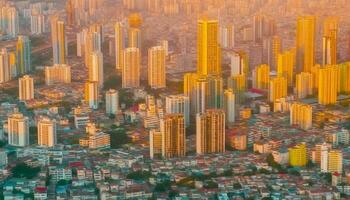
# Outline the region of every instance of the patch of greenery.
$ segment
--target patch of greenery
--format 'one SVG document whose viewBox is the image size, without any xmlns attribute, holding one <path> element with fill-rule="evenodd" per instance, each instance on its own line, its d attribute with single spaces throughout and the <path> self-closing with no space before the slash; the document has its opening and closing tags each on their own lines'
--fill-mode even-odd
<svg viewBox="0 0 350 200">
<path fill-rule="evenodd" d="M 36 177 L 39 172 L 40 172 L 40 168 L 38 167 L 32 167 L 24 163 L 18 163 L 11 171 L 14 177 L 17 178 L 25 178 L 30 179 Z"/>
<path fill-rule="evenodd" d="M 129 179 L 141 181 L 142 179 L 143 181 L 146 180 L 151 177 L 151 173 L 147 171 L 144 171 L 140 170 L 138 171 L 132 172 L 127 175 L 128 180 Z"/>
<path fill-rule="evenodd" d="M 131 138 L 127 135 L 125 129 L 123 128 L 117 128 L 119 129 L 115 129 L 108 132 L 110 134 L 111 144 L 111 148 L 113 149 L 117 149 L 122 147 L 123 145 L 128 144 L 131 142 Z"/>
</svg>

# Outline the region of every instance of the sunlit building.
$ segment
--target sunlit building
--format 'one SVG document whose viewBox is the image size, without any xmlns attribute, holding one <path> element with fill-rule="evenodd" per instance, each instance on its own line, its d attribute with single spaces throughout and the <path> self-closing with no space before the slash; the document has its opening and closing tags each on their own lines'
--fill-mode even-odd
<svg viewBox="0 0 350 200">
<path fill-rule="evenodd" d="M 308 162 L 307 153 L 307 148 L 305 143 L 301 143 L 296 145 L 295 146 L 288 149 L 289 151 L 289 164 L 294 167 L 301 167 L 305 166 Z"/>
<path fill-rule="evenodd" d="M 277 77 L 270 80 L 269 89 L 269 101 L 272 102 L 276 101 L 276 100 L 287 96 L 287 79 L 283 77 Z"/>
<path fill-rule="evenodd" d="M 19 36 L 17 42 L 16 51 L 17 59 L 18 73 L 21 74 L 25 74 L 31 71 L 32 71 L 31 64 L 31 43 L 28 37 L 26 36 Z"/>
<path fill-rule="evenodd" d="M 333 65 L 337 64 L 337 45 L 338 25 L 339 21 L 337 17 L 327 17 L 324 22 L 323 32 L 322 45 L 322 61 L 323 65 Z"/>
<path fill-rule="evenodd" d="M 305 130 L 312 128 L 312 106 L 306 104 L 298 103 L 293 103 L 290 108 L 290 124 L 293 125 L 297 125 L 301 128 Z"/>
<path fill-rule="evenodd" d="M 29 145 L 29 118 L 24 116 L 22 113 L 14 113 L 8 117 L 8 144 L 13 146 L 17 146 L 24 147 L 28 145 Z"/>
<path fill-rule="evenodd" d="M 54 120 L 52 120 L 47 117 L 44 117 L 39 120 L 37 125 L 38 129 L 38 145 L 40 146 L 51 147 L 55 146 L 57 142 L 56 131 L 56 121 Z"/>
<path fill-rule="evenodd" d="M 84 97 L 85 101 L 91 109 L 98 109 L 99 103 L 99 89 L 98 82 L 93 82 L 87 81 L 85 84 L 85 95 Z"/>
<path fill-rule="evenodd" d="M 124 62 L 122 70 L 122 87 L 125 88 L 136 88 L 140 86 L 140 50 L 137 48 L 126 48 L 124 51 L 124 59 L 123 57 Z"/>
<path fill-rule="evenodd" d="M 92 52 L 90 56 L 91 56 L 91 63 L 88 67 L 89 75 L 89 81 L 94 82 L 98 82 L 100 88 L 102 88 L 104 83 L 104 77 L 103 56 L 102 52 L 96 51 L 94 52 Z"/>
<path fill-rule="evenodd" d="M 118 111 L 119 107 L 119 96 L 118 91 L 114 90 L 115 89 L 111 89 L 107 91 L 105 95 L 106 107 L 106 113 L 108 114 L 112 114 L 116 115 Z"/>
<path fill-rule="evenodd" d="M 153 47 L 148 50 L 148 83 L 151 88 L 165 88 L 166 86 L 166 76 L 165 55 L 165 49 L 161 46 L 155 46 L 157 47 Z"/>
<path fill-rule="evenodd" d="M 282 53 L 279 54 L 277 60 L 277 75 L 280 77 L 284 77 L 287 79 L 288 85 L 288 86 L 292 86 L 294 83 L 294 77 L 295 59 L 295 51 L 293 48 L 292 50 L 286 51 Z"/>
<path fill-rule="evenodd" d="M 301 99 L 305 98 L 313 94 L 313 77 L 311 73 L 305 72 L 301 72 L 301 73 L 296 75 L 296 90 L 297 96 L 300 100 Z"/>
<path fill-rule="evenodd" d="M 196 119 L 196 150 L 197 154 L 216 153 L 221 153 L 225 152 L 225 113 L 223 110 L 211 109 L 203 113 L 198 113 Z"/>
<path fill-rule="evenodd" d="M 335 66 L 327 66 L 323 68 L 319 69 L 319 74 L 318 95 L 318 103 L 323 105 L 334 104 L 337 102 L 337 97 L 340 87 L 340 76 L 339 71 L 340 73 L 338 66 L 334 65 Z"/>
<path fill-rule="evenodd" d="M 343 93 L 350 93 L 350 62 L 346 62 L 346 63 L 339 64 L 340 76 L 340 92 Z"/>
<path fill-rule="evenodd" d="M 71 83 L 71 67 L 70 65 L 62 64 L 56 64 L 52 66 L 46 66 L 44 71 L 45 75 L 45 81 L 46 85 L 51 85 L 59 83 Z"/>
<path fill-rule="evenodd" d="M 248 74 L 249 70 L 248 61 L 247 55 L 243 52 L 232 52 L 229 54 L 230 60 L 231 76 L 235 76 L 239 75 Z"/>
<path fill-rule="evenodd" d="M 183 114 L 166 114 L 160 121 L 160 130 L 162 134 L 162 157 L 167 158 L 178 157 L 185 156 L 186 152 L 186 142 L 185 123 Z"/>
<path fill-rule="evenodd" d="M 184 115 L 185 121 L 185 125 L 188 126 L 190 125 L 190 101 L 188 96 L 182 95 L 168 95 L 170 96 L 166 96 L 165 105 L 165 110 L 167 114 L 173 114 L 180 113 Z"/>
<path fill-rule="evenodd" d="M 2 48 L 0 54 L 0 83 L 4 83 L 11 80 L 12 76 L 11 75 L 10 58 L 10 56 L 6 48 Z"/>
<path fill-rule="evenodd" d="M 218 34 L 219 32 L 218 21 L 212 20 L 198 20 L 197 43 L 197 73 L 200 75 L 221 75 L 221 51 L 218 39 L 219 39 Z"/>
<path fill-rule="evenodd" d="M 65 64 L 66 62 L 67 48 L 67 44 L 65 32 L 65 26 L 64 21 L 59 20 L 57 16 L 53 16 L 51 19 L 51 34 L 53 53 L 53 60 L 54 64 Z"/>
<path fill-rule="evenodd" d="M 234 48 L 235 46 L 235 30 L 233 25 L 225 25 L 227 26 L 220 27 L 220 44 L 222 48 Z"/>
<path fill-rule="evenodd" d="M 227 123 L 234 123 L 235 121 L 236 106 L 235 105 L 235 95 L 232 89 L 228 89 L 224 91 L 224 101 L 223 106 L 225 113 L 226 124 Z"/>
<path fill-rule="evenodd" d="M 27 75 L 23 76 L 24 77 L 19 78 L 19 100 L 23 101 L 30 100 L 34 99 L 34 79 L 31 77 Z"/>
<path fill-rule="evenodd" d="M 115 31 L 115 51 L 116 65 L 116 69 L 121 70 L 123 65 L 123 51 L 125 47 L 125 43 L 124 38 L 125 40 L 124 33 L 124 27 L 122 23 L 121 22 L 117 22 L 114 27 Z"/>
<path fill-rule="evenodd" d="M 315 37 L 316 27 L 316 17 L 314 16 L 304 16 L 298 18 L 297 23 L 296 47 L 296 51 L 297 69 L 298 72 L 309 72 L 311 71 L 311 67 L 314 66 L 315 62 L 315 43 L 316 35 Z"/>
<path fill-rule="evenodd" d="M 128 47 L 131 48 L 136 48 L 141 49 L 141 44 L 142 40 L 141 31 L 139 28 L 129 28 L 128 33 Z"/>
<path fill-rule="evenodd" d="M 159 156 L 159 158 L 162 154 L 162 134 L 159 130 L 153 129 L 151 130 L 150 130 L 149 134 L 150 152 L 150 158 L 153 159 L 153 158 Z"/>
<path fill-rule="evenodd" d="M 253 74 L 253 88 L 260 89 L 268 89 L 269 84 L 270 80 L 270 68 L 268 65 L 264 64 L 259 66 L 258 66 L 254 69 Z"/>
</svg>

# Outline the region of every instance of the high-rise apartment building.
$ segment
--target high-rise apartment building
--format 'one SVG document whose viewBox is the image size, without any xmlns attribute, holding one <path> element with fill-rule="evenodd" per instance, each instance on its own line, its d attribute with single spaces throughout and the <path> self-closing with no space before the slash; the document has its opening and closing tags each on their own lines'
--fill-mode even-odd
<svg viewBox="0 0 350 200">
<path fill-rule="evenodd" d="M 232 89 L 228 89 L 224 91 L 224 97 L 223 108 L 225 112 L 225 115 L 226 123 L 234 123 L 235 121 L 236 106 L 235 105 L 235 95 Z"/>
<path fill-rule="evenodd" d="M 30 100 L 34 99 L 34 79 L 31 77 L 27 75 L 23 76 L 24 77 L 19 78 L 19 100 L 23 101 Z"/>
<path fill-rule="evenodd" d="M 108 114 L 112 114 L 116 115 L 117 111 L 118 113 L 119 105 L 119 96 L 118 91 L 114 90 L 115 89 L 111 89 L 107 91 L 105 95 L 106 105 L 106 113 Z"/>
<path fill-rule="evenodd" d="M 98 51 L 97 51 L 90 53 L 91 59 L 91 63 L 88 67 L 89 75 L 89 81 L 94 82 L 98 82 L 99 87 L 102 88 L 104 83 L 104 75 L 103 56 L 102 52 Z"/>
<path fill-rule="evenodd" d="M 124 51 L 124 59 L 123 57 L 124 62 L 122 70 L 122 87 L 125 88 L 135 88 L 140 86 L 140 50 L 137 48 L 126 48 Z"/>
<path fill-rule="evenodd" d="M 253 74 L 253 88 L 260 89 L 268 89 L 269 84 L 270 80 L 270 68 L 268 65 L 264 64 L 259 66 L 258 66 L 254 69 Z"/>
<path fill-rule="evenodd" d="M 336 64 L 332 66 L 327 66 L 323 68 L 319 69 L 318 88 L 318 103 L 323 105 L 334 104 L 337 102 L 337 96 L 340 89 L 340 76 L 339 72 L 340 72 L 339 68 Z"/>
<path fill-rule="evenodd" d="M 52 18 L 51 16 L 51 34 L 53 53 L 53 60 L 54 64 L 66 64 L 67 46 L 65 32 L 65 26 L 64 21 L 59 20 L 57 16 L 53 16 Z"/>
<path fill-rule="evenodd" d="M 165 106 L 165 110 L 167 114 L 173 114 L 180 113 L 184 115 L 185 121 L 185 125 L 188 126 L 189 126 L 190 122 L 190 101 L 188 96 L 182 95 L 168 95 L 170 96 L 166 96 L 166 102 L 165 100 L 166 105 Z"/>
<path fill-rule="evenodd" d="M 289 164 L 294 167 L 302 167 L 306 165 L 308 161 L 307 156 L 307 148 L 305 143 L 301 143 L 296 145 L 295 146 L 288 149 L 289 151 Z"/>
<path fill-rule="evenodd" d="M 56 124 L 55 120 L 52 120 L 47 117 L 44 117 L 39 120 L 37 125 L 38 129 L 38 144 L 39 146 L 52 147 L 56 145 L 57 141 L 56 133 L 57 129 L 56 128 Z"/>
<path fill-rule="evenodd" d="M 155 46 L 157 47 L 153 47 L 148 50 L 148 83 L 151 88 L 165 88 L 166 86 L 166 76 L 165 55 L 165 49 L 161 46 Z"/>
<path fill-rule="evenodd" d="M 17 58 L 18 74 L 25 74 L 31 71 L 32 71 L 31 62 L 31 43 L 28 37 L 26 36 L 19 36 L 17 41 L 16 52 Z"/>
<path fill-rule="evenodd" d="M 290 124 L 293 125 L 297 125 L 301 128 L 305 130 L 312 128 L 312 106 L 306 104 L 298 103 L 293 103 L 290 108 Z"/>
<path fill-rule="evenodd" d="M 125 43 L 124 38 L 125 40 L 124 33 L 124 27 L 122 23 L 121 22 L 117 22 L 114 27 L 115 31 L 115 49 L 116 65 L 116 69 L 121 70 L 123 65 L 123 51 L 125 47 Z"/>
<path fill-rule="evenodd" d="M 203 113 L 198 113 L 196 119 L 196 150 L 197 154 L 216 153 L 221 153 L 225 152 L 225 113 L 223 110 L 211 109 Z"/>
<path fill-rule="evenodd" d="M 212 20 L 203 20 L 198 20 L 197 41 L 197 73 L 200 75 L 221 75 L 221 51 L 218 40 L 218 21 Z"/>
<path fill-rule="evenodd" d="M 277 77 L 270 80 L 269 89 L 269 101 L 272 102 L 276 101 L 278 99 L 283 98 L 287 96 L 287 79 L 283 77 Z"/>
<path fill-rule="evenodd" d="M 153 129 L 151 129 L 149 134 L 150 152 L 150 158 L 152 159 L 156 156 L 161 156 L 162 154 L 162 134 L 159 130 Z"/>
<path fill-rule="evenodd" d="M 24 147 L 28 145 L 29 145 L 29 118 L 24 116 L 22 113 L 12 113 L 8 118 L 8 144 L 13 146 L 17 146 Z"/>
<path fill-rule="evenodd" d="M 315 37 L 316 27 L 316 20 L 315 16 L 304 16 L 298 18 L 297 23 L 296 47 L 296 51 L 297 69 L 298 72 L 310 72 L 315 63 L 315 43 L 316 35 Z"/>
<path fill-rule="evenodd" d="M 85 95 L 84 97 L 85 101 L 91 109 L 97 109 L 99 105 L 99 89 L 98 82 L 94 82 L 88 81 L 85 84 Z"/>
<path fill-rule="evenodd" d="M 297 96 L 300 100 L 301 99 L 305 98 L 313 94 L 313 77 L 311 73 L 306 72 L 302 72 L 296 75 L 296 90 Z"/>
<path fill-rule="evenodd" d="M 166 114 L 160 121 L 160 130 L 162 134 L 162 155 L 164 158 L 168 158 L 185 156 L 186 152 L 186 142 L 185 123 L 183 114 Z"/>
</svg>

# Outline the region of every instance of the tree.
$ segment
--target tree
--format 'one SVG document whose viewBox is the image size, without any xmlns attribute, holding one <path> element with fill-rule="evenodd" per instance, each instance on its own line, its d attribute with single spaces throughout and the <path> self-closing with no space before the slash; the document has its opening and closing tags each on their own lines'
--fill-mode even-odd
<svg viewBox="0 0 350 200">
<path fill-rule="evenodd" d="M 108 132 L 110 134 L 111 144 L 111 148 L 113 149 L 117 149 L 121 147 L 122 145 L 130 143 L 131 141 L 130 137 L 126 134 L 126 132 L 124 128 L 118 128 L 120 129 L 115 129 Z"/>
<path fill-rule="evenodd" d="M 145 180 L 149 178 L 150 176 L 151 178 L 151 173 L 147 171 L 144 171 L 140 170 L 138 171 L 132 172 L 127 175 L 128 180 L 129 179 L 136 180 Z"/>
<path fill-rule="evenodd" d="M 30 179 L 36 177 L 39 172 L 40 172 L 40 168 L 38 167 L 31 167 L 26 164 L 27 163 L 20 162 L 22 163 L 18 163 L 11 171 L 14 177 L 17 178 L 25 178 Z"/>
</svg>

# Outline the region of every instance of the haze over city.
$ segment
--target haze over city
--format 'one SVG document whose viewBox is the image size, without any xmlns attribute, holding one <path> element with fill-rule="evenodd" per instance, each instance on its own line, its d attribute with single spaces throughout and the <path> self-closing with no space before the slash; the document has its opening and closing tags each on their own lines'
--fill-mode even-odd
<svg viewBox="0 0 350 200">
<path fill-rule="evenodd" d="M 183 200 L 191 199 L 206 200 L 297 200 L 301 199 L 326 200 L 350 199 L 350 0 L 0 0 L 0 200 L 69 200 L 122 200 L 126 199 Z"/>
</svg>

